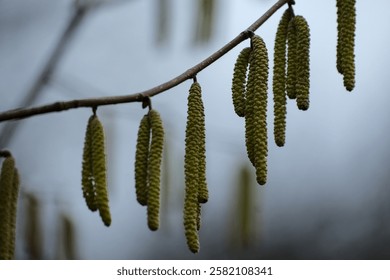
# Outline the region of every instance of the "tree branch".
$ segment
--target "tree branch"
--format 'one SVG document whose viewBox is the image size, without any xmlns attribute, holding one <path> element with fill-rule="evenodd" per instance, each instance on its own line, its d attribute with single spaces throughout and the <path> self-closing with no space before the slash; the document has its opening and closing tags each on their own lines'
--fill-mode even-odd
<svg viewBox="0 0 390 280">
<path fill-rule="evenodd" d="M 70 101 L 58 102 L 41 106 L 28 108 L 23 108 L 11 110 L 0 113 L 0 122 L 11 120 L 21 119 L 33 116 L 52 112 L 56 112 L 83 107 L 94 107 L 124 103 L 137 102 L 142 102 L 145 97 L 151 97 L 168 90 L 180 84 L 189 79 L 191 79 L 198 73 L 216 61 L 243 41 L 247 39 L 280 8 L 285 4 L 291 1 L 287 0 L 279 0 L 257 20 L 245 30 L 224 46 L 201 62 L 171 80 L 145 91 L 129 95 L 106 97 L 74 100 Z"/>
</svg>

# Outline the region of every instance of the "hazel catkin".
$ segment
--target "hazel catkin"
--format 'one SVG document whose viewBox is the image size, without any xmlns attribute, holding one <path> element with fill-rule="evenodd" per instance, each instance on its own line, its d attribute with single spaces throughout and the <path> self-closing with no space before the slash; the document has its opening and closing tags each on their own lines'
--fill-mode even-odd
<svg viewBox="0 0 390 280">
<path fill-rule="evenodd" d="M 274 135 L 275 143 L 280 147 L 284 146 L 285 142 L 286 118 L 286 52 L 287 34 L 289 21 L 291 20 L 292 14 L 290 9 L 286 9 L 279 23 L 275 37 L 274 52 L 273 82 L 274 111 Z"/>
<path fill-rule="evenodd" d="M 106 178 L 106 162 L 105 147 L 104 130 L 102 125 L 100 121 L 95 114 L 91 122 L 92 136 L 92 156 L 93 174 L 95 186 L 96 194 L 96 202 L 99 213 L 103 222 L 105 226 L 110 226 L 111 222 L 111 218 Z"/>
<path fill-rule="evenodd" d="M 87 126 L 84 143 L 82 165 L 82 186 L 83 196 L 86 202 L 87 206 L 92 212 L 97 210 L 95 185 L 93 171 L 93 160 L 92 156 L 93 152 L 92 145 L 92 121 L 94 118 L 94 114 L 89 118 Z"/>
<path fill-rule="evenodd" d="M 159 219 L 160 197 L 161 164 L 162 158 L 164 138 L 164 133 L 163 124 L 160 115 L 157 111 L 152 109 L 149 113 L 151 132 L 151 140 L 149 157 L 148 162 L 148 177 L 149 183 L 147 199 L 147 211 L 148 225 L 149 229 L 154 231 L 159 228 Z"/>
<path fill-rule="evenodd" d="M 309 107 L 310 78 L 310 51 L 309 53 L 310 45 L 310 30 L 308 24 L 306 20 L 303 16 L 295 16 L 293 20 L 295 24 L 297 40 L 297 47 L 296 56 L 298 60 L 297 62 L 296 77 L 296 89 L 297 105 L 300 110 L 307 110 Z"/>
<path fill-rule="evenodd" d="M 208 201 L 209 197 L 207 182 L 206 177 L 206 150 L 205 121 L 204 107 L 202 99 L 201 88 L 199 83 L 194 83 L 191 90 L 194 92 L 194 97 L 199 106 L 198 119 L 197 124 L 198 122 L 198 146 L 199 144 L 198 151 L 198 203 L 205 203 Z"/>
<path fill-rule="evenodd" d="M 337 51 L 337 56 L 336 65 L 338 70 L 343 76 L 343 80 L 345 88 L 349 91 L 353 91 L 355 84 L 355 55 L 354 51 L 355 43 L 356 15 L 356 0 L 336 0 L 337 12 L 337 28 L 338 32 Z"/>
<path fill-rule="evenodd" d="M 186 130 L 185 143 L 185 190 L 184 211 L 183 215 L 186 240 L 189 248 L 193 253 L 197 253 L 200 247 L 198 234 L 198 230 L 200 227 L 200 207 L 199 203 L 207 201 L 208 195 L 205 174 L 205 141 L 204 118 L 204 112 L 203 103 L 201 97 L 201 88 L 198 82 L 194 82 L 190 88 L 188 98 L 188 106 Z"/>
<path fill-rule="evenodd" d="M 12 199 L 13 195 L 14 184 L 15 170 L 15 159 L 11 156 L 7 156 L 4 160 L 2 164 L 0 178 L 0 260 L 7 260 L 13 258 L 12 245 L 14 241 L 10 241 L 14 238 L 12 235 L 13 230 L 12 219 L 12 215 L 17 210 L 12 208 L 17 206 L 14 204 Z"/>
<path fill-rule="evenodd" d="M 245 117 L 246 141 L 248 156 L 256 170 L 257 182 L 261 185 L 265 185 L 267 178 L 267 161 L 268 149 L 267 128 L 267 124 L 266 120 L 267 116 L 267 109 L 268 73 L 268 53 L 265 43 L 261 37 L 255 34 L 251 39 L 252 47 L 252 52 L 250 60 L 250 64 L 248 78 L 248 83 L 246 103 L 248 108 Z"/>
<path fill-rule="evenodd" d="M 297 72 L 298 65 L 297 50 L 298 52 L 297 35 L 295 22 L 294 17 L 289 21 L 288 27 L 287 38 L 288 51 L 287 56 L 287 67 L 286 88 L 287 96 L 291 99 L 296 99 L 296 85 L 297 75 L 296 70 Z"/>
<path fill-rule="evenodd" d="M 135 181 L 136 197 L 138 202 L 143 206 L 147 205 L 148 185 L 148 164 L 150 140 L 150 125 L 149 116 L 147 113 L 142 119 L 139 126 L 138 133 L 136 148 L 135 165 Z"/>
<path fill-rule="evenodd" d="M 233 72 L 232 85 L 232 96 L 234 109 L 237 115 L 241 117 L 245 117 L 245 89 L 247 73 L 251 48 L 245 47 L 239 54 L 236 60 Z"/>
<path fill-rule="evenodd" d="M 14 169 L 13 186 L 11 191 L 10 210 L 10 235 L 9 254 L 10 260 L 14 258 L 15 247 L 16 231 L 17 206 L 20 182 L 19 173 L 16 167 Z"/>
</svg>

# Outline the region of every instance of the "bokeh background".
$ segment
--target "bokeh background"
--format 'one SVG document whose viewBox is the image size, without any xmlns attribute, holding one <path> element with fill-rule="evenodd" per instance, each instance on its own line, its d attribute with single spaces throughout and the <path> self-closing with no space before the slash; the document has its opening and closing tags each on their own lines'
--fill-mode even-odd
<svg viewBox="0 0 390 280">
<path fill-rule="evenodd" d="M 356 88 L 351 94 L 345 90 L 335 65 L 337 33 L 335 1 L 297 0 L 294 8 L 296 14 L 304 15 L 311 27 L 311 102 L 308 112 L 298 111 L 293 101 L 288 104 L 286 146 L 280 149 L 273 143 L 272 91 L 269 89 L 269 137 L 268 182 L 263 188 L 255 183 L 254 171 L 247 159 L 244 140 L 244 120 L 234 115 L 230 89 L 234 62 L 240 50 L 250 42 L 245 41 L 197 76 L 202 86 L 206 118 L 207 166 L 210 200 L 203 208 L 200 236 L 201 250 L 196 256 L 187 250 L 182 223 L 184 179 L 183 168 L 187 94 L 191 80 L 153 98 L 153 105 L 161 114 L 167 132 L 163 166 L 161 229 L 155 233 L 148 230 L 146 223 L 146 209 L 136 203 L 134 185 L 134 161 L 136 136 L 139 122 L 145 112 L 138 103 L 101 107 L 98 112 L 106 133 L 110 204 L 113 223 L 106 229 L 98 215 L 87 210 L 81 191 L 81 160 L 85 129 L 91 110 L 86 108 L 32 117 L 24 120 L 0 123 L 0 149 L 10 149 L 16 159 L 22 182 L 18 209 L 16 259 L 308 259 L 390 259 L 390 178 L 389 169 L 390 97 L 388 85 L 390 6 L 389 0 L 357 1 L 356 66 Z M 73 99 L 128 94 L 145 90 L 173 78 L 204 59 L 244 30 L 277 1 L 267 0 L 87 0 L 82 1 L 62 0 L 0 0 L 0 111 Z M 278 22 L 283 12 L 283 7 L 257 31 L 267 43 L 272 70 L 274 38 Z"/>
</svg>

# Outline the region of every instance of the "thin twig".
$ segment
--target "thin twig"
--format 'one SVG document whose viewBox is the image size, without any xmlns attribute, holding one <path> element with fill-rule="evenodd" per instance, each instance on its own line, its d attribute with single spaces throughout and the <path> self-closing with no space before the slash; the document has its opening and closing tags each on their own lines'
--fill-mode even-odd
<svg viewBox="0 0 390 280">
<path fill-rule="evenodd" d="M 49 82 L 65 51 L 70 42 L 85 16 L 89 8 L 82 6 L 76 7 L 72 16 L 69 20 L 68 24 L 58 41 L 45 65 L 37 77 L 35 81 L 29 90 L 26 94 L 24 98 L 20 103 L 19 107 L 24 107 L 29 106 L 35 102 L 39 97 L 45 85 Z M 17 128 L 17 123 L 8 123 L 2 128 L 0 135 L 0 146 L 7 146 L 10 140 L 14 134 Z"/>
<path fill-rule="evenodd" d="M 201 62 L 171 80 L 145 91 L 128 95 L 94 98 L 73 100 L 71 101 L 57 102 L 50 104 L 37 107 L 27 108 L 23 108 L 7 111 L 0 113 L 0 122 L 10 120 L 21 119 L 33 116 L 52 112 L 56 112 L 83 107 L 95 107 L 100 106 L 134 102 L 142 102 L 145 97 L 151 97 L 166 91 L 180 84 L 189 79 L 191 79 L 198 73 L 216 61 L 243 41 L 249 38 L 251 34 L 261 26 L 265 22 L 280 8 L 290 0 L 280 0 L 244 31 L 242 32 L 227 44 Z"/>
</svg>

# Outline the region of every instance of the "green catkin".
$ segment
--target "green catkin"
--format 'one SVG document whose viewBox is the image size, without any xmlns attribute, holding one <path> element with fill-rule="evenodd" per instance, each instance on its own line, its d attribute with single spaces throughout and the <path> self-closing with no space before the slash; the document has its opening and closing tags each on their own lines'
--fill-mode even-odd
<svg viewBox="0 0 390 280">
<path fill-rule="evenodd" d="M 197 205 L 197 220 L 196 218 L 197 224 L 197 231 L 199 231 L 201 226 L 201 208 L 202 206 L 199 202 Z"/>
<path fill-rule="evenodd" d="M 185 142 L 185 190 L 184 211 L 183 215 L 184 221 L 185 234 L 188 246 L 191 252 L 196 253 L 199 251 L 200 243 L 199 245 L 198 229 L 200 226 L 200 208 L 199 201 L 201 200 L 199 195 L 202 191 L 203 177 L 200 173 L 203 172 L 201 166 L 204 159 L 200 154 L 204 153 L 203 145 L 204 147 L 204 117 L 203 106 L 201 98 L 201 89 L 199 83 L 195 82 L 190 87 L 188 98 L 188 109 Z"/>
<path fill-rule="evenodd" d="M 297 36 L 295 23 L 294 16 L 290 21 L 288 26 L 287 41 L 288 45 L 287 64 L 287 69 L 286 86 L 287 96 L 291 99 L 296 99 L 296 85 L 297 75 L 296 71 L 298 67 L 297 64 L 298 64 L 297 51 L 298 47 L 297 42 Z"/>
<path fill-rule="evenodd" d="M 297 49 L 296 56 L 298 60 L 296 72 L 296 93 L 297 105 L 300 110 L 307 110 L 309 107 L 310 77 L 310 51 L 310 32 L 308 24 L 304 17 L 300 16 L 297 16 L 293 18 L 295 24 L 297 40 Z"/>
<path fill-rule="evenodd" d="M 250 56 L 250 63 L 249 67 L 248 78 L 246 88 L 246 102 L 245 109 L 246 107 L 245 120 L 245 141 L 247 152 L 248 157 L 253 166 L 255 166 L 254 155 L 254 145 L 253 141 L 254 137 L 253 135 L 254 131 L 253 111 L 254 95 L 254 89 L 256 82 L 256 78 L 254 72 L 254 64 L 251 63 L 253 55 L 253 50 Z"/>
<path fill-rule="evenodd" d="M 258 184 L 263 185 L 267 182 L 267 158 L 268 152 L 267 125 L 266 121 L 267 115 L 267 102 L 268 80 L 268 54 L 266 46 L 262 38 L 256 35 L 252 37 L 253 53 L 250 62 L 252 69 L 250 69 L 254 74 L 255 85 L 253 88 L 253 129 L 252 140 L 254 152 L 254 164 L 256 171 L 256 176 Z"/>
<path fill-rule="evenodd" d="M 11 227 L 10 234 L 10 241 L 9 252 L 10 260 L 14 258 L 15 247 L 16 231 L 16 225 L 17 209 L 17 205 L 19 190 L 20 180 L 18 171 L 15 167 L 14 170 L 13 185 L 11 193 L 10 222 Z"/>
<path fill-rule="evenodd" d="M 148 160 L 149 156 L 150 134 L 150 124 L 149 117 L 146 113 L 142 119 L 138 130 L 138 134 L 136 147 L 135 166 L 135 185 L 137 201 L 143 206 L 147 205 L 148 183 Z"/>
<path fill-rule="evenodd" d="M 200 84 L 196 82 L 192 85 L 192 89 L 194 92 L 194 97 L 199 105 L 198 120 L 197 122 L 198 124 L 199 135 L 198 144 L 199 145 L 198 150 L 198 198 L 199 203 L 207 203 L 209 196 L 208 189 L 206 177 L 206 153 L 205 142 L 206 138 L 205 133 L 205 122 L 204 107 L 202 99 L 201 90 Z"/>
<path fill-rule="evenodd" d="M 12 200 L 12 195 L 14 184 L 15 166 L 15 162 L 12 156 L 7 156 L 4 160 L 2 164 L 1 172 L 0 177 L 0 260 L 8 260 L 14 257 L 10 255 L 12 243 L 12 233 L 11 216 L 13 211 L 12 209 L 13 205 Z"/>
<path fill-rule="evenodd" d="M 246 82 L 247 72 L 251 50 L 251 48 L 247 47 L 242 50 L 238 56 L 234 66 L 232 84 L 232 96 L 234 108 L 236 114 L 241 117 L 245 117 L 245 86 Z"/>
<path fill-rule="evenodd" d="M 336 60 L 336 67 L 339 73 L 343 75 L 342 62 L 341 64 L 342 58 L 342 51 L 345 37 L 343 31 L 344 33 L 345 28 L 343 27 L 344 17 L 345 17 L 344 0 L 336 0 L 337 14 L 337 35 L 338 33 L 337 39 Z"/>
<path fill-rule="evenodd" d="M 148 179 L 149 183 L 147 201 L 147 213 L 148 225 L 149 229 L 154 231 L 159 228 L 159 220 L 160 198 L 161 165 L 162 159 L 164 139 L 164 133 L 163 124 L 160 115 L 157 111 L 153 109 L 149 111 L 149 116 L 151 131 L 151 141 L 149 157 L 148 162 Z"/>
<path fill-rule="evenodd" d="M 343 74 L 344 86 L 349 91 L 353 91 L 355 84 L 355 56 L 354 52 L 355 42 L 356 16 L 356 0 L 339 0 L 336 2 L 337 8 L 338 35 L 337 54 L 337 58 L 336 65 L 339 72 Z"/>
<path fill-rule="evenodd" d="M 266 108 L 267 110 L 268 68 L 268 56 L 265 44 L 261 37 L 254 35 L 251 40 L 252 46 L 252 53 L 251 53 L 249 70 L 247 87 L 245 125 L 246 143 L 248 157 L 256 170 L 257 182 L 261 185 L 265 185 L 267 174 L 267 161 L 266 159 L 268 150 L 267 145 Z"/>
<path fill-rule="evenodd" d="M 83 153 L 82 168 L 82 186 L 83 196 L 86 202 L 87 206 L 92 212 L 97 210 L 95 185 L 93 173 L 92 144 L 92 121 L 94 118 L 93 114 L 89 119 L 87 125 L 84 143 Z"/>
<path fill-rule="evenodd" d="M 92 152 L 93 174 L 95 186 L 96 194 L 96 202 L 99 213 L 103 222 L 106 227 L 110 226 L 111 222 L 111 216 L 109 206 L 109 202 L 107 186 L 106 177 L 106 160 L 105 149 L 104 130 L 102 125 L 100 121 L 95 114 L 91 122 L 92 136 Z"/>
<path fill-rule="evenodd" d="M 291 10 L 287 9 L 284 13 L 279 23 L 275 39 L 274 50 L 274 58 L 273 79 L 274 113 L 274 135 L 275 143 L 280 147 L 284 146 L 285 142 L 286 120 L 286 74 L 286 48 L 288 25 L 290 20 L 292 16 Z"/>
</svg>

